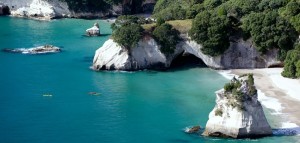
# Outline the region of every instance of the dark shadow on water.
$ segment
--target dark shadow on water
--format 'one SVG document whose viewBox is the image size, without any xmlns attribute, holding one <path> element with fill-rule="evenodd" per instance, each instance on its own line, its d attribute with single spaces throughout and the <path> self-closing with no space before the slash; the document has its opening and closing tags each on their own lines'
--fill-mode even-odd
<svg viewBox="0 0 300 143">
<path fill-rule="evenodd" d="M 87 57 L 83 57 L 82 62 L 91 63 L 93 62 L 93 58 L 95 57 L 89 56 L 85 56 Z"/>
<path fill-rule="evenodd" d="M 99 37 L 106 36 L 110 36 L 112 34 L 100 34 L 100 36 L 94 36 L 82 35 L 82 37 L 90 37 L 88 38 L 93 37 Z"/>
</svg>

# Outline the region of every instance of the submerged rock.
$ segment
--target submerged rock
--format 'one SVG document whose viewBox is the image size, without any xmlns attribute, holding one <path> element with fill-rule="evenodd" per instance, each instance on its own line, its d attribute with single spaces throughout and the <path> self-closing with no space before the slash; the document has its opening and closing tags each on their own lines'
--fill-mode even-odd
<svg viewBox="0 0 300 143">
<path fill-rule="evenodd" d="M 187 133 L 198 133 L 199 132 L 201 127 L 199 126 L 192 126 L 194 127 L 188 128 L 184 131 Z"/>
<path fill-rule="evenodd" d="M 257 91 L 254 85 L 253 75 L 249 74 L 244 76 L 237 79 L 233 78 L 230 83 L 226 84 L 223 89 L 216 92 L 216 104 L 213 110 L 210 112 L 208 121 L 203 135 L 208 136 L 224 137 L 239 138 L 255 138 L 267 136 L 272 135 L 272 130 L 266 118 L 261 104 L 257 99 Z"/>
<path fill-rule="evenodd" d="M 24 48 L 12 49 L 5 49 L 2 51 L 15 53 L 30 54 L 38 54 L 53 53 L 60 52 L 61 50 L 61 49 L 52 45 L 44 45 L 46 46 L 41 46 L 33 48 L 27 48 L 29 49 Z"/>
<path fill-rule="evenodd" d="M 89 36 L 100 36 L 100 28 L 98 23 L 95 23 L 94 26 L 86 30 L 86 35 Z"/>
</svg>

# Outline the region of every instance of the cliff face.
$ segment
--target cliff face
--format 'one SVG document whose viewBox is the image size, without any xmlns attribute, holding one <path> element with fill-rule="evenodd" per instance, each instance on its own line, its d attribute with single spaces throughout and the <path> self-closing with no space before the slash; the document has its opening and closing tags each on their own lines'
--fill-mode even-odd
<svg viewBox="0 0 300 143">
<path fill-rule="evenodd" d="M 130 52 L 123 47 L 120 46 L 111 39 L 105 42 L 103 46 L 96 51 L 93 62 L 93 69 L 98 70 L 124 70 L 129 71 L 133 70 L 152 69 L 164 69 L 168 67 L 170 63 L 168 59 L 165 55 L 160 52 L 160 48 L 157 44 L 154 39 L 150 38 L 148 39 L 144 39 L 138 42 L 137 46 L 133 48 Z"/>
<path fill-rule="evenodd" d="M 201 50 L 202 46 L 194 41 L 185 40 L 177 44 L 175 52 L 173 54 L 166 56 L 160 51 L 160 46 L 156 43 L 154 39 L 148 37 L 140 40 L 136 47 L 132 48 L 130 53 L 112 40 L 108 40 L 102 47 L 97 50 L 94 59 L 93 64 L 94 70 L 131 70 L 154 69 L 164 69 L 169 67 L 174 59 L 181 53 L 186 53 L 194 55 L 199 58 L 209 67 L 216 69 L 249 68 L 263 68 L 268 67 L 272 65 L 280 64 L 281 62 L 276 60 L 277 55 L 277 51 L 270 51 L 269 54 L 261 55 L 252 44 L 250 40 L 248 41 L 239 40 L 238 42 L 232 43 L 228 50 L 222 55 L 215 57 L 213 57 L 203 54 Z M 123 61 L 122 62 L 126 61 L 126 64 L 119 62 Z M 107 57 L 104 60 L 103 57 Z"/>
<path fill-rule="evenodd" d="M 57 17 L 66 17 L 71 16 L 71 13 L 67 4 L 67 3 L 59 1 L 60 0 L 0 0 L 0 3 L 9 7 L 10 12 L 12 16 L 23 17 L 35 18 L 42 19 L 51 19 Z"/>
<path fill-rule="evenodd" d="M 216 92 L 216 104 L 214 108 L 209 115 L 209 119 L 206 125 L 205 131 L 202 135 L 209 136 L 225 137 L 240 138 L 254 138 L 272 135 L 272 131 L 270 126 L 268 123 L 263 111 L 263 109 L 260 103 L 257 99 L 257 92 L 254 83 L 252 75 L 248 75 L 238 79 L 233 78 L 230 83 L 224 86 L 226 88 L 220 90 Z"/>
<path fill-rule="evenodd" d="M 101 9 L 100 11 L 90 10 L 88 6 L 76 6 L 80 8 L 84 7 L 88 7 L 83 11 L 75 11 L 71 9 L 67 3 L 60 0 L 0 0 L 0 15 L 2 15 L 2 5 L 7 6 L 12 16 L 21 17 L 33 18 L 38 19 L 43 19 L 47 20 L 55 18 L 69 17 L 80 18 L 96 18 L 109 16 L 113 15 L 128 14 L 133 14 L 141 12 L 147 12 L 151 13 L 156 2 L 152 0 L 147 0 L 143 2 L 137 1 L 137 4 L 133 3 L 132 0 L 124 0 L 123 4 L 115 5 L 111 6 L 111 8 L 104 10 Z"/>
</svg>

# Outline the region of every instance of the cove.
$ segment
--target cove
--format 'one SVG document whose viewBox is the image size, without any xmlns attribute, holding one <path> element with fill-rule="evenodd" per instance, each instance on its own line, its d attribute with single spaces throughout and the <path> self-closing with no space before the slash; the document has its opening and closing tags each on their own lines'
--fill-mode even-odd
<svg viewBox="0 0 300 143">
<path fill-rule="evenodd" d="M 162 72 L 150 71 L 128 72 L 96 72 L 89 69 L 91 65 L 95 50 L 99 48 L 110 36 L 111 32 L 110 25 L 106 21 L 96 20 L 65 19 L 49 21 L 39 21 L 7 17 L 0 17 L 0 50 L 7 48 L 29 48 L 49 44 L 61 47 L 62 53 L 41 55 L 28 55 L 0 52 L 0 142 L 25 142 L 38 143 L 67 142 L 80 143 L 84 142 L 97 143 L 113 142 L 118 143 L 144 142 L 149 143 L 155 142 L 159 143 L 172 142 L 184 143 L 225 142 L 262 142 L 266 143 L 277 142 L 295 142 L 295 138 L 286 136 L 278 137 L 270 137 L 254 140 L 240 140 L 209 138 L 183 133 L 184 127 L 195 125 L 205 126 L 209 114 L 215 103 L 215 91 L 221 88 L 227 80 L 212 69 L 196 67 L 171 70 Z M 102 32 L 106 36 L 98 37 L 88 37 L 82 36 L 87 28 L 98 21 Z M 97 96 L 90 95 L 89 92 L 99 92 Z M 49 93 L 53 96 L 42 96 Z"/>
</svg>

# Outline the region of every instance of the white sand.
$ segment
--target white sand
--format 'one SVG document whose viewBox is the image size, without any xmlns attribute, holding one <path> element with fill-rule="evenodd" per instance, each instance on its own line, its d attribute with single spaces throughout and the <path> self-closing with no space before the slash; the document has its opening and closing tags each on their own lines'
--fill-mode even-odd
<svg viewBox="0 0 300 143">
<path fill-rule="evenodd" d="M 229 79 L 236 75 L 240 75 L 248 73 L 254 73 L 255 84 L 258 89 L 258 100 L 262 103 L 265 108 L 271 109 L 271 115 L 279 116 L 281 123 L 281 128 L 286 128 L 299 127 L 300 123 L 300 79 L 291 79 L 285 78 L 281 76 L 282 68 L 271 68 L 267 69 L 242 69 L 226 71 L 219 71 L 220 74 Z"/>
<path fill-rule="evenodd" d="M 286 92 L 289 96 L 294 98 L 300 101 L 300 80 L 298 79 L 293 79 L 285 78 L 281 76 L 282 68 L 275 68 L 273 69 L 263 69 L 264 73 L 265 71 L 271 79 L 274 84 L 281 89 Z"/>
</svg>

